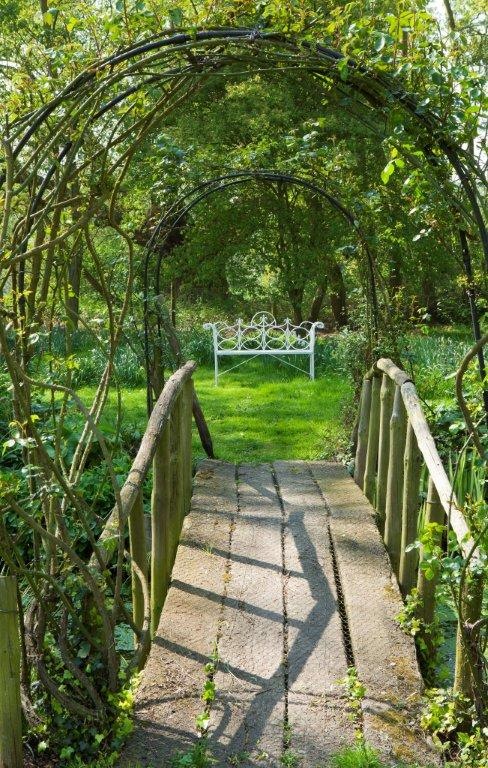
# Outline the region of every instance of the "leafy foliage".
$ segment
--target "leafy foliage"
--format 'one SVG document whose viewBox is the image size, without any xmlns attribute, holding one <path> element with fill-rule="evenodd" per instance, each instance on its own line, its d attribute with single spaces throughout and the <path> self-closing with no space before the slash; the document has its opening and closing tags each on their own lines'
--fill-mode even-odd
<svg viewBox="0 0 488 768">
<path fill-rule="evenodd" d="M 23 669 L 27 700 L 43 721 L 37 732 L 41 751 L 57 750 L 61 762 L 91 759 L 100 748 L 116 751 L 128 725 L 123 713 L 143 641 L 139 632 L 134 654 L 118 640 L 130 625 L 129 570 L 121 548 L 117 564 L 93 574 L 90 559 L 104 559 L 97 537 L 115 500 L 141 435 L 142 418 L 123 420 L 124 401 L 144 411 L 144 393 L 133 390 L 172 366 L 174 356 L 162 337 L 158 300 L 167 302 L 178 326 L 187 306 L 194 320 L 182 329 L 183 355 L 211 363 L 210 341 L 196 329 L 196 313 L 219 307 L 223 315 L 265 306 L 297 318 L 321 315 L 330 330 L 343 329 L 333 342 L 319 343 L 318 370 L 328 376 L 330 419 L 327 433 L 306 433 L 298 453 L 305 457 L 319 455 L 326 438 L 340 451 L 346 448 L 338 411 L 351 392 L 346 374 L 357 383 L 376 353 L 388 353 L 422 368 L 427 391 L 451 353 L 447 372 L 457 366 L 458 346 L 442 350 L 434 340 L 426 359 L 424 345 L 404 333 L 415 325 L 468 319 L 466 291 L 486 308 L 482 213 L 486 83 L 479 0 L 458 7 L 449 28 L 440 27 L 423 2 L 378 2 L 367 12 L 360 1 L 312 3 L 308 0 L 199 2 L 74 0 L 6 0 L 0 10 L 2 117 L 0 261 L 0 386 L 0 438 L 2 442 L 0 547 L 1 567 L 19 576 L 27 618 L 23 630 L 29 650 Z M 248 454 L 258 422 L 250 392 L 239 378 L 212 400 L 203 372 L 202 395 L 212 402 L 224 452 Z M 268 388 L 261 384 L 255 403 L 271 414 L 277 389 L 288 392 L 281 403 L 287 426 L 270 419 L 283 445 L 297 451 L 296 389 L 273 370 Z M 486 514 L 476 462 L 470 455 L 458 473 L 473 530 L 481 532 Z M 467 428 L 448 397 L 434 415 L 440 433 L 450 426 L 443 453 L 460 452 Z M 243 171 L 251 175 L 245 185 L 219 185 L 218 194 L 198 200 L 190 191 L 210 177 Z M 481 420 L 480 387 L 472 372 L 465 380 L 474 420 Z M 169 220 L 160 239 L 158 223 L 181 196 L 196 203 Z M 313 422 L 320 382 L 300 402 Z M 239 421 L 229 425 L 220 414 L 237 397 L 240 402 Z M 161 36 L 183 30 L 189 35 L 184 46 L 160 44 Z M 470 266 L 459 248 L 460 230 L 468 234 Z M 276 169 L 280 179 L 257 178 L 256 171 Z M 454 555 L 449 566 L 455 582 L 461 567 Z M 229 27 L 253 30 L 231 38 Z M 220 27 L 228 31 L 214 38 L 208 31 Z M 288 183 L 283 177 L 301 177 L 302 185 Z M 205 696 L 213 696 L 211 678 Z"/>
</svg>

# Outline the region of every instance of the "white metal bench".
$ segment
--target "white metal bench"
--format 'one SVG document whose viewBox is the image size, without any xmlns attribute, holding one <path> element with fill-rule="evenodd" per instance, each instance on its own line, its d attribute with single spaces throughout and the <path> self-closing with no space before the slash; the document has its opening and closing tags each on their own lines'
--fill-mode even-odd
<svg viewBox="0 0 488 768">
<path fill-rule="evenodd" d="M 270 356 L 278 358 L 291 355 L 303 355 L 309 357 L 309 377 L 313 380 L 315 376 L 314 354 L 316 330 L 325 327 L 321 322 L 304 322 L 295 326 L 289 319 L 285 319 L 283 323 L 278 323 L 272 314 L 264 311 L 256 313 L 248 324 L 239 318 L 233 326 L 223 322 L 205 323 L 203 327 L 207 330 L 211 330 L 213 335 L 215 382 L 217 386 L 219 376 L 236 368 L 249 360 L 244 360 L 219 374 L 219 358 L 234 356 L 247 356 L 250 360 L 260 356 Z M 282 358 L 281 362 L 304 373 L 302 368 Z"/>
</svg>

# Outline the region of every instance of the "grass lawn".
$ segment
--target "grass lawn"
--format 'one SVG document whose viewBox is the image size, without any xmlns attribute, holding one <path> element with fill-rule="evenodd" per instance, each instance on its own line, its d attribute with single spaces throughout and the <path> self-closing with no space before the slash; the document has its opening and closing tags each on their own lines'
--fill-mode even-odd
<svg viewBox="0 0 488 768">
<path fill-rule="evenodd" d="M 252 361 L 238 369 L 224 375 L 215 388 L 212 367 L 200 367 L 195 374 L 195 386 L 212 435 L 215 452 L 218 458 L 232 462 L 259 462 L 280 459 L 331 459 L 343 451 L 347 445 L 350 430 L 343 425 L 350 422 L 349 413 L 352 400 L 352 385 L 344 375 L 327 373 L 312 382 L 305 376 L 282 367 L 276 360 Z M 122 394 L 124 429 L 133 428 L 142 434 L 146 425 L 145 390 L 124 388 Z M 113 420 L 115 411 L 115 396 L 111 395 L 105 414 L 105 421 Z M 195 458 L 204 455 L 195 429 L 193 447 Z M 84 387 L 79 392 L 87 401 L 95 391 L 89 387 Z"/>
<path fill-rule="evenodd" d="M 312 383 L 306 375 L 294 371 L 269 358 L 254 360 L 222 376 L 218 387 L 214 386 L 213 367 L 201 364 L 195 375 L 196 389 L 211 431 L 216 454 L 219 458 L 234 462 L 256 462 L 280 459 L 301 459 L 334 458 L 346 449 L 355 412 L 352 402 L 352 381 L 345 372 L 348 364 L 338 363 L 331 353 L 332 345 L 343 344 L 345 340 L 338 336 L 323 343 L 316 356 L 317 379 Z M 458 327 L 411 334 L 405 339 L 403 355 L 405 368 L 411 372 L 422 396 L 433 406 L 455 394 L 453 380 L 449 376 L 458 366 L 469 344 L 469 329 Z M 123 431 L 134 436 L 135 444 L 146 429 L 145 389 L 135 382 L 132 387 L 130 362 L 123 357 L 119 362 L 121 378 L 128 383 L 122 390 L 123 412 Z M 115 392 L 106 407 L 102 428 L 113 429 L 115 410 Z M 94 394 L 92 386 L 81 386 L 79 392 L 88 402 Z M 195 431 L 193 444 L 195 458 L 204 455 Z M 97 380 L 103 368 L 103 358 L 96 363 L 102 367 L 85 380 Z M 223 372 L 240 358 L 231 358 L 223 363 Z M 92 360 L 86 352 L 82 367 Z M 141 364 L 132 360 L 132 368 L 139 369 Z"/>
<path fill-rule="evenodd" d="M 198 369 L 195 378 L 195 386 L 210 428 L 217 456 L 228 461 L 255 462 L 276 460 L 333 458 L 346 447 L 349 435 L 344 426 L 345 412 L 352 396 L 352 387 L 345 376 L 328 374 L 313 381 L 298 373 L 290 373 L 275 361 L 250 361 L 241 368 L 224 375 L 215 388 L 212 369 L 204 368 Z M 195 451 L 201 453 L 196 444 Z"/>
</svg>

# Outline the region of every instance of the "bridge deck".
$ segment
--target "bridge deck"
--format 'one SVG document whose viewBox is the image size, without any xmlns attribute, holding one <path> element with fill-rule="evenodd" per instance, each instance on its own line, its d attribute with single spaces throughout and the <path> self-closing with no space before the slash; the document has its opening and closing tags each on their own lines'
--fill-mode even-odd
<svg viewBox="0 0 488 768">
<path fill-rule="evenodd" d="M 367 740 L 385 756 L 435 766 L 438 760 L 415 726 L 422 687 L 412 640 L 398 628 L 395 619 L 401 608 L 401 600 L 368 502 L 341 465 L 321 462 L 277 462 L 272 465 L 238 466 L 205 460 L 196 474 L 191 512 L 186 519 L 165 607 L 137 698 L 135 732 L 124 755 L 124 765 L 170 766 L 173 755 L 188 751 L 196 741 L 195 717 L 205 708 L 200 697 L 206 678 L 205 667 L 216 650 L 219 658 L 214 677 L 216 696 L 210 707 L 209 745 L 218 765 L 281 766 L 285 749 L 297 757 L 294 764 L 303 768 L 326 767 L 328 756 L 355 742 L 354 727 L 361 727 Z M 347 694 L 340 682 L 353 664 L 366 691 L 357 725 L 349 718 Z"/>
</svg>

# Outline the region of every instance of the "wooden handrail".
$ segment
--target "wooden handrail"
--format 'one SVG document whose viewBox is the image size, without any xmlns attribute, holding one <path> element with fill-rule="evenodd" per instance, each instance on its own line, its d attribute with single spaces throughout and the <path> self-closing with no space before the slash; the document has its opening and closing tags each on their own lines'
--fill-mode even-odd
<svg viewBox="0 0 488 768">
<path fill-rule="evenodd" d="M 173 374 L 166 383 L 152 411 L 137 453 L 126 479 L 120 491 L 120 505 L 123 511 L 119 518 L 119 505 L 115 505 L 107 520 L 97 543 L 99 551 L 99 560 L 94 553 L 90 561 L 90 565 L 95 568 L 100 565 L 100 559 L 105 566 L 110 562 L 116 550 L 119 531 L 124 529 L 154 459 L 158 441 L 168 422 L 175 403 L 186 382 L 191 378 L 197 366 L 195 362 L 189 361 Z"/>
<path fill-rule="evenodd" d="M 402 593 L 405 597 L 416 585 L 420 599 L 418 614 L 426 628 L 424 638 L 426 648 L 431 643 L 428 626 L 434 618 L 436 596 L 435 579 L 427 580 L 420 566 L 418 552 L 411 546 L 417 538 L 420 498 L 421 464 L 425 463 L 429 477 L 425 523 L 443 523 L 447 518 L 447 525 L 453 532 L 470 571 L 465 582 L 460 602 L 462 613 L 458 623 L 455 670 L 455 690 L 469 697 L 473 697 L 473 688 L 468 634 L 465 627 L 480 618 L 484 580 L 475 566 L 480 559 L 480 553 L 473 540 L 467 523 L 458 505 L 452 486 L 442 462 L 428 424 L 415 386 L 410 376 L 388 359 L 381 357 L 364 377 L 358 423 L 354 478 L 377 512 L 378 524 L 381 533 Z M 439 546 L 442 541 L 436 530 L 432 535 Z M 421 546 L 420 561 L 424 557 Z"/>
<path fill-rule="evenodd" d="M 399 387 L 408 417 L 416 436 L 418 447 L 422 455 L 439 497 L 440 502 L 449 520 L 449 524 L 456 536 L 460 549 L 465 557 L 472 555 L 471 559 L 475 561 L 479 559 L 479 552 L 475 549 L 473 554 L 474 541 L 469 534 L 469 528 L 463 515 L 458 506 L 454 492 L 440 457 L 433 437 L 423 411 L 422 405 L 415 386 L 410 376 L 387 358 L 380 358 L 364 378 L 370 379 L 384 373 Z"/>
<path fill-rule="evenodd" d="M 140 669 L 144 664 L 156 631 L 167 592 L 184 517 L 189 510 L 192 490 L 192 404 L 195 398 L 192 377 L 197 365 L 191 361 L 181 366 L 167 381 L 152 411 L 138 451 L 119 494 L 119 499 L 109 515 L 90 560 L 90 567 L 94 572 L 103 570 L 110 565 L 116 553 L 129 558 L 131 565 L 132 589 L 132 620 L 137 639 L 137 650 L 133 661 Z M 153 471 L 150 507 L 151 515 L 146 515 L 143 494 L 144 482 L 152 466 Z M 151 551 L 149 556 L 147 538 L 149 524 L 151 533 Z M 128 531 L 131 552 L 127 554 L 125 542 Z"/>
</svg>

